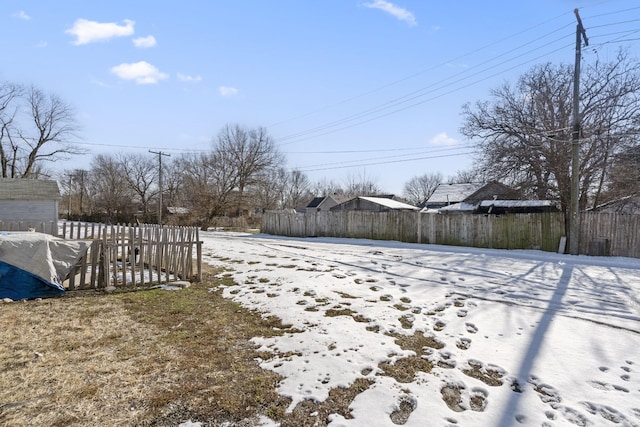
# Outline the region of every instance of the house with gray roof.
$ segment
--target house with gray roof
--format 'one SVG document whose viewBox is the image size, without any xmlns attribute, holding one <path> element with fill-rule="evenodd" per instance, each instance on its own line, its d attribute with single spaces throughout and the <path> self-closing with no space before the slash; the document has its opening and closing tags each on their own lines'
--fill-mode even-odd
<svg viewBox="0 0 640 427">
<path fill-rule="evenodd" d="M 60 191 L 57 182 L 53 180 L 18 179 L 12 178 L 0 178 L 0 230 L 25 231 L 29 228 L 33 228 L 39 231 L 43 231 L 57 236 L 58 204 L 61 199 Z"/>
</svg>

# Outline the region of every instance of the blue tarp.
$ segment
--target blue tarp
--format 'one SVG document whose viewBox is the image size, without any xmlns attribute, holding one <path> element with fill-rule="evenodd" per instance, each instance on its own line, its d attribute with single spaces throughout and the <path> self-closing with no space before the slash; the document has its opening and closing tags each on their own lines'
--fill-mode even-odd
<svg viewBox="0 0 640 427">
<path fill-rule="evenodd" d="M 0 299 L 7 298 L 14 300 L 60 296 L 65 290 L 63 284 L 78 261 L 86 252 L 91 242 L 86 241 L 70 240 L 61 239 L 47 234 L 31 232 L 0 232 Z"/>
<path fill-rule="evenodd" d="M 19 268 L 6 263 L 0 260 L 0 298 L 9 298 L 13 300 L 19 300 L 33 298 L 39 298 L 59 296 L 65 292 L 65 288 L 60 285 L 49 282 L 40 277 Z"/>
</svg>

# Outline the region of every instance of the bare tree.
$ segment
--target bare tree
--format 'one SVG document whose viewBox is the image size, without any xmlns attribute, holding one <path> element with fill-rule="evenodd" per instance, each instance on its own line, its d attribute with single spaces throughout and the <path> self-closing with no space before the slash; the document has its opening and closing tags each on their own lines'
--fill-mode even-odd
<svg viewBox="0 0 640 427">
<path fill-rule="evenodd" d="M 180 186 L 184 203 L 191 210 L 193 221 L 204 229 L 212 225 L 215 217 L 225 215 L 231 209 L 233 192 L 237 187 L 237 175 L 233 166 L 216 153 L 207 153 L 203 154 L 192 154 L 182 156 L 175 161 L 176 167 L 180 172 Z"/>
<path fill-rule="evenodd" d="M 13 132 L 15 131 L 14 124 L 19 107 L 18 101 L 25 91 L 21 86 L 8 82 L 0 82 L 0 166 L 2 177 L 15 177 L 17 172 L 16 167 L 18 152 L 18 146 L 14 143 Z"/>
<path fill-rule="evenodd" d="M 277 209 L 282 207 L 284 195 L 287 184 L 287 173 L 284 168 L 270 168 L 260 173 L 255 185 L 251 187 L 252 199 L 256 201 L 254 208 L 261 210 L 263 212 L 270 209 Z"/>
<path fill-rule="evenodd" d="M 57 95 L 47 94 L 33 85 L 27 89 L 19 85 L 0 82 L 0 165 L 3 177 L 14 177 L 31 178 L 44 171 L 41 163 L 66 158 L 71 155 L 84 153 L 72 142 L 77 136 L 78 126 L 73 109 Z"/>
<path fill-rule="evenodd" d="M 283 199 L 283 208 L 294 208 L 298 207 L 307 201 L 311 199 L 314 195 L 311 189 L 311 183 L 307 175 L 298 170 L 293 170 L 288 173 L 284 190 Z"/>
<path fill-rule="evenodd" d="M 404 184 L 403 192 L 403 196 L 407 201 L 410 204 L 417 206 L 427 200 L 435 190 L 436 188 L 443 180 L 442 174 L 438 173 L 429 173 L 414 177 Z"/>
<path fill-rule="evenodd" d="M 328 180 L 326 177 L 314 182 L 311 186 L 311 192 L 316 196 L 326 196 L 335 194 L 340 195 L 345 194 L 345 191 L 340 184 L 332 180 Z"/>
<path fill-rule="evenodd" d="M 474 106 L 466 105 L 463 109 L 464 123 L 461 133 L 477 142 L 480 154 L 478 160 L 480 166 L 487 174 L 487 178 L 507 183 L 529 195 L 541 199 L 560 199 L 563 210 L 567 211 L 570 200 L 572 109 L 572 66 L 545 64 L 534 67 L 521 77 L 514 87 L 507 83 L 491 92 L 492 101 L 477 102 Z M 580 109 L 582 126 L 580 144 L 580 203 L 582 207 L 599 192 L 606 178 L 613 157 L 623 149 L 637 144 L 636 136 L 640 123 L 640 63 L 630 60 L 622 51 L 612 63 L 597 62 L 586 67 L 582 76 Z"/>
<path fill-rule="evenodd" d="M 360 175 L 351 175 L 347 177 L 345 184 L 345 189 L 344 191 L 345 195 L 353 197 L 364 196 L 371 196 L 382 193 L 382 189 L 378 185 L 372 178 L 368 177 L 363 173 Z"/>
<path fill-rule="evenodd" d="M 130 186 L 122 172 L 122 168 L 120 163 L 115 156 L 101 155 L 96 155 L 93 160 L 88 184 L 91 188 L 93 194 L 96 211 L 103 216 L 103 220 L 112 222 L 131 221 L 135 208 L 133 201 L 134 194 Z"/>
<path fill-rule="evenodd" d="M 155 160 L 146 155 L 138 154 L 120 154 L 118 157 L 118 162 L 121 166 L 124 178 L 130 188 L 136 196 L 140 204 L 145 221 L 149 221 L 149 207 L 151 199 L 157 195 L 159 191 L 157 180 L 159 171 Z"/>
<path fill-rule="evenodd" d="M 246 204 L 244 197 L 247 188 L 260 182 L 268 169 L 280 167 L 284 164 L 284 158 L 277 148 L 273 140 L 267 133 L 265 128 L 246 129 L 238 125 L 226 125 L 219 133 L 216 139 L 216 143 L 213 151 L 216 163 L 224 164 L 232 169 L 235 180 L 237 195 L 236 215 Z"/>
</svg>

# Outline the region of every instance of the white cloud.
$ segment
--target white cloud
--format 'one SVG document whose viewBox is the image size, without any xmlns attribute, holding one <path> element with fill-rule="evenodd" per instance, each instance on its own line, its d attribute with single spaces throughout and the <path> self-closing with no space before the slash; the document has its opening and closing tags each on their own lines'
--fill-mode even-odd
<svg viewBox="0 0 640 427">
<path fill-rule="evenodd" d="M 135 22 L 131 20 L 125 19 L 123 26 L 116 23 L 101 23 L 80 18 L 76 20 L 73 26 L 64 32 L 75 36 L 76 40 L 72 42 L 75 45 L 82 45 L 98 41 L 105 41 L 112 38 L 117 37 L 129 36 L 134 34 L 134 28 Z"/>
<path fill-rule="evenodd" d="M 32 18 L 26 12 L 21 10 L 13 14 L 12 16 L 23 20 L 29 20 Z"/>
<path fill-rule="evenodd" d="M 48 45 L 49 44 L 45 41 L 40 41 L 34 46 L 37 48 L 46 48 Z"/>
<path fill-rule="evenodd" d="M 440 145 L 451 146 L 457 144 L 457 140 L 448 136 L 445 132 L 441 132 L 429 140 L 428 143 L 431 145 Z"/>
<path fill-rule="evenodd" d="M 201 76 L 193 76 L 180 73 L 177 73 L 177 77 L 179 81 L 184 82 L 189 82 L 194 83 L 199 82 L 202 80 Z"/>
<path fill-rule="evenodd" d="M 139 48 L 148 48 L 156 46 L 157 42 L 154 36 L 150 35 L 145 37 L 136 38 L 132 40 L 134 45 Z"/>
<path fill-rule="evenodd" d="M 139 84 L 154 84 L 169 77 L 167 74 L 161 72 L 154 66 L 145 61 L 141 61 L 136 63 L 125 63 L 115 66 L 110 69 L 111 72 L 120 78 L 126 80 L 132 80 Z"/>
<path fill-rule="evenodd" d="M 219 86 L 218 90 L 221 96 L 226 97 L 231 97 L 236 95 L 239 91 L 239 90 L 233 87 L 223 86 Z"/>
<path fill-rule="evenodd" d="M 371 2 L 363 4 L 366 7 L 381 10 L 393 16 L 399 20 L 406 22 L 408 25 L 413 26 L 418 25 L 414 15 L 409 11 L 394 4 L 385 0 L 374 0 Z"/>
</svg>

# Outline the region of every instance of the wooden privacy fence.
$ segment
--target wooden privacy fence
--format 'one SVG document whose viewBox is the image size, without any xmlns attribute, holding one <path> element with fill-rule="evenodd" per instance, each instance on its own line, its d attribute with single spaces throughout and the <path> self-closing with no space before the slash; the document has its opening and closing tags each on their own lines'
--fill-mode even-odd
<svg viewBox="0 0 640 427">
<path fill-rule="evenodd" d="M 580 254 L 620 256 L 638 258 L 640 258 L 640 215 L 634 214 L 596 213 L 582 213 L 580 216 Z"/>
<path fill-rule="evenodd" d="M 89 250 L 76 265 L 65 285 L 69 290 L 84 289 L 102 289 L 110 286 L 124 288 L 141 287 L 180 280 L 193 280 L 200 281 L 202 276 L 202 246 L 199 240 L 199 230 L 194 227 L 161 227 L 153 225 L 111 225 L 63 222 L 61 227 L 59 236 L 66 239 L 92 240 Z"/>
<path fill-rule="evenodd" d="M 298 237 L 331 237 L 364 238 L 378 240 L 395 240 L 405 242 L 463 246 L 502 249 L 533 249 L 554 252 L 558 251 L 561 238 L 566 235 L 564 213 L 545 213 L 494 215 L 452 214 L 436 214 L 407 211 L 374 212 L 360 211 L 318 212 L 296 213 L 292 211 L 268 211 L 263 214 L 261 233 Z M 602 254 L 593 252 L 594 242 L 603 242 L 608 255 L 640 258 L 640 215 L 581 213 L 580 254 Z"/>
</svg>

